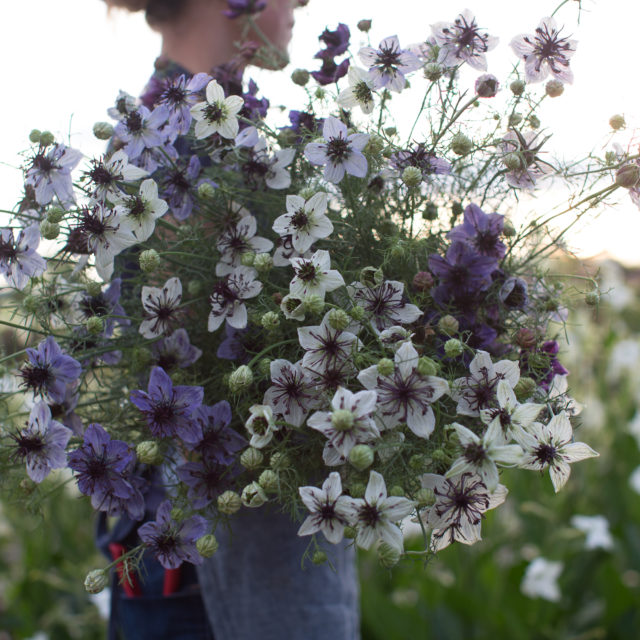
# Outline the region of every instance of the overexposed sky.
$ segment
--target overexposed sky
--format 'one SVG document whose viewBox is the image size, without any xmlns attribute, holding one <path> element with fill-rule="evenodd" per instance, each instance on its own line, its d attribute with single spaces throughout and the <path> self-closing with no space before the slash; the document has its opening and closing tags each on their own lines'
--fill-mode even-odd
<svg viewBox="0 0 640 640">
<path fill-rule="evenodd" d="M 2 128 L 0 151 L 0 209 L 11 208 L 20 195 L 21 183 L 19 152 L 28 148 L 27 135 L 32 128 L 48 129 L 88 155 L 101 153 L 105 144 L 94 139 L 90 131 L 94 121 L 107 120 L 106 108 L 112 105 L 119 88 L 137 96 L 151 73 L 154 60 L 160 48 L 159 37 L 148 28 L 142 15 L 113 12 L 109 18 L 102 0 L 23 0 L 0 3 L 0 52 L 4 79 L 0 109 Z M 632 0 L 582 0 L 581 25 L 576 24 L 578 1 L 569 0 L 556 17 L 579 42 L 577 52 L 572 61 L 576 82 L 561 97 L 545 104 L 542 113 L 543 125 L 554 131 L 554 149 L 562 149 L 567 157 L 603 148 L 612 141 L 607 119 L 614 113 L 624 113 L 630 128 L 615 140 L 626 143 L 640 120 L 640 84 L 635 79 L 635 46 L 640 18 L 640 4 Z M 372 42 L 397 33 L 404 44 L 422 41 L 430 34 L 429 25 L 437 21 L 450 21 L 465 8 L 473 10 L 480 25 L 501 38 L 498 47 L 488 54 L 489 71 L 502 79 L 516 60 L 507 44 L 516 33 L 532 32 L 542 16 L 551 14 L 558 1 L 463 0 L 460 5 L 414 0 L 311 0 L 306 8 L 299 9 L 290 52 L 294 67 L 318 68 L 312 56 L 318 48 L 317 37 L 326 25 L 334 29 L 338 22 L 345 22 L 352 28 L 352 44 L 357 44 L 362 36 L 354 26 L 360 18 L 372 18 Z M 636 238 L 640 232 L 640 211 L 622 194 L 620 206 L 606 212 L 570 239 L 570 245 L 585 257 L 606 251 L 629 264 L 640 264 Z M 288 80 L 289 73 L 251 72 L 273 105 L 283 101 L 291 108 L 303 105 L 304 94 Z"/>
</svg>

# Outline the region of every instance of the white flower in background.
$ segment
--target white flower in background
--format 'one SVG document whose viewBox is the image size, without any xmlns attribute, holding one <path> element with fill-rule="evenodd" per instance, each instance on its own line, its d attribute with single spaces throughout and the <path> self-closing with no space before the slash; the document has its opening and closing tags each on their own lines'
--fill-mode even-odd
<svg viewBox="0 0 640 640">
<path fill-rule="evenodd" d="M 336 270 L 331 270 L 329 252 L 325 250 L 318 250 L 309 258 L 292 258 L 290 261 L 296 274 L 290 283 L 290 294 L 303 298 L 312 295 L 317 295 L 324 299 L 326 292 L 330 292 L 345 284 L 342 275 Z"/>
<path fill-rule="evenodd" d="M 414 333 L 402 327 L 396 325 L 382 331 L 379 335 L 380 342 L 386 347 L 390 349 L 394 352 L 403 344 L 411 342 Z"/>
<path fill-rule="evenodd" d="M 357 106 L 366 114 L 370 114 L 374 108 L 374 81 L 369 72 L 366 70 L 352 65 L 349 67 L 348 74 L 349 87 L 341 91 L 338 96 L 336 101 L 342 107 L 346 109 L 352 109 Z"/>
<path fill-rule="evenodd" d="M 436 474 L 424 474 L 421 478 L 422 487 L 433 491 L 436 497 L 435 503 L 427 510 L 420 515 L 425 525 L 432 530 L 430 549 L 436 552 L 442 550 L 455 541 L 470 545 L 481 539 L 481 521 L 485 512 L 498 506 L 505 501 L 508 490 L 502 485 L 498 485 L 492 493 L 478 475 L 467 472 L 449 479 Z"/>
<path fill-rule="evenodd" d="M 625 283 L 624 271 L 620 265 L 613 260 L 605 260 L 599 263 L 600 289 L 602 292 L 602 301 L 612 306 L 615 310 L 619 311 L 631 305 L 635 298 L 635 291 Z"/>
<path fill-rule="evenodd" d="M 638 466 L 631 474 L 629 478 L 629 485 L 636 493 L 640 494 L 640 466 Z"/>
<path fill-rule="evenodd" d="M 244 301 L 258 295 L 262 289 L 262 283 L 256 280 L 257 272 L 252 268 L 244 266 L 238 266 L 214 285 L 214 289 L 209 299 L 211 306 L 211 310 L 208 320 L 208 328 L 210 332 L 217 330 L 225 320 L 229 326 L 238 329 L 244 329 L 248 323 L 248 314 Z"/>
<path fill-rule="evenodd" d="M 403 537 L 401 529 L 395 524 L 413 512 L 415 506 L 413 502 L 404 497 L 387 497 L 386 483 L 382 475 L 372 469 L 365 493 L 364 499 L 358 499 L 350 498 L 351 520 L 355 522 L 357 530 L 356 544 L 364 549 L 369 549 L 377 539 L 381 539 L 399 551 L 403 552 Z"/>
<path fill-rule="evenodd" d="M 580 414 L 583 410 L 583 406 L 567 394 L 568 388 L 568 375 L 555 375 L 552 380 L 548 393 L 549 399 L 557 399 L 562 398 L 565 402 L 564 410 L 572 416 Z"/>
<path fill-rule="evenodd" d="M 276 359 L 271 362 L 270 367 L 272 386 L 267 389 L 264 396 L 263 403 L 272 407 L 275 416 L 280 416 L 291 425 L 298 427 L 302 426 L 307 415 L 315 402 L 315 391 L 304 371 L 298 363 L 294 364 L 284 359 Z"/>
<path fill-rule="evenodd" d="M 303 523 L 298 531 L 299 536 L 312 535 L 320 530 L 329 542 L 336 544 L 343 538 L 344 528 L 348 523 L 351 512 L 350 498 L 342 495 L 342 488 L 340 476 L 337 472 L 332 472 L 324 482 L 321 489 L 309 486 L 299 488 L 299 493 L 305 505 L 311 513 Z"/>
<path fill-rule="evenodd" d="M 307 422 L 308 426 L 320 432 L 328 439 L 323 452 L 323 459 L 326 465 L 333 466 L 344 463 L 352 448 L 357 444 L 365 444 L 381 436 L 371 416 L 376 408 L 376 393 L 372 391 L 362 391 L 354 393 L 340 386 L 331 401 L 332 411 L 319 411 L 310 416 Z"/>
<path fill-rule="evenodd" d="M 278 430 L 279 426 L 276 423 L 274 415 L 271 407 L 266 405 L 253 405 L 248 409 L 251 415 L 245 424 L 246 429 L 251 435 L 250 446 L 260 449 L 265 446 L 272 440 L 274 432 Z"/>
<path fill-rule="evenodd" d="M 155 220 L 164 215 L 168 209 L 168 204 L 158 197 L 158 188 L 156 182 L 152 179 L 146 179 L 141 183 L 138 195 L 128 195 L 121 193 L 114 195 L 112 199 L 115 204 L 114 212 L 120 215 L 132 232 L 138 242 L 143 242 L 151 236 L 155 228 Z"/>
<path fill-rule="evenodd" d="M 358 379 L 365 388 L 376 391 L 378 398 L 378 416 L 386 428 L 393 428 L 404 421 L 414 434 L 419 437 L 428 438 L 435 428 L 435 417 L 431 404 L 450 390 L 446 380 L 433 376 L 421 376 L 417 369 L 419 357 L 415 347 L 409 343 L 404 343 L 394 354 L 395 366 L 390 376 L 381 375 L 376 364 L 360 372 Z"/>
<path fill-rule="evenodd" d="M 627 338 L 616 343 L 613 348 L 609 357 L 609 362 L 606 375 L 608 383 L 615 383 L 628 376 L 632 377 L 632 379 L 637 380 L 638 362 L 640 362 L 640 340 L 632 338 Z"/>
<path fill-rule="evenodd" d="M 629 433 L 634 437 L 639 448 L 640 448 L 640 410 L 638 410 L 628 425 Z"/>
<path fill-rule="evenodd" d="M 175 277 L 167 280 L 162 288 L 143 286 L 141 294 L 142 305 L 144 310 L 145 318 L 140 325 L 139 332 L 146 338 L 154 338 L 167 332 L 174 323 L 182 298 L 182 286 L 179 278 Z"/>
<path fill-rule="evenodd" d="M 518 362 L 507 360 L 503 360 L 494 364 L 486 351 L 478 350 L 477 354 L 470 363 L 469 368 L 470 375 L 455 380 L 452 385 L 451 395 L 457 402 L 457 413 L 462 415 L 479 416 L 481 410 L 490 408 L 497 398 L 497 387 L 500 380 L 505 380 L 512 389 L 517 383 L 520 377 Z"/>
<path fill-rule="evenodd" d="M 196 121 L 195 128 L 195 135 L 197 139 L 202 139 L 218 132 L 223 138 L 234 139 L 238 133 L 239 126 L 237 116 L 244 104 L 244 100 L 239 96 L 233 95 L 225 98 L 224 91 L 216 80 L 211 80 L 206 89 L 206 101 L 194 105 L 191 109 L 191 114 Z"/>
<path fill-rule="evenodd" d="M 147 176 L 149 172 L 130 163 L 125 151 L 121 149 L 115 152 L 109 157 L 98 160 L 92 160 L 92 167 L 85 174 L 93 193 L 94 198 L 101 201 L 107 199 L 114 203 L 118 202 L 120 197 L 125 195 L 121 189 L 119 183 L 136 181 Z"/>
<path fill-rule="evenodd" d="M 525 451 L 525 455 L 521 464 L 521 468 L 544 471 L 548 467 L 555 492 L 562 488 L 568 479 L 570 474 L 569 464 L 600 455 L 583 442 L 573 442 L 573 432 L 568 416 L 564 411 L 552 418 L 547 425 L 535 422 L 530 425 L 527 431 L 516 434 L 516 439 Z"/>
<path fill-rule="evenodd" d="M 571 519 L 571 526 L 581 531 L 586 534 L 585 548 L 590 550 L 600 548 L 606 550 L 613 550 L 614 542 L 609 529 L 609 522 L 604 516 L 600 515 L 591 516 L 579 515 L 574 515 Z"/>
<path fill-rule="evenodd" d="M 563 563 L 550 561 L 542 557 L 538 557 L 529 564 L 525 572 L 520 588 L 523 594 L 530 598 L 542 598 L 554 602 L 558 602 L 561 597 L 560 590 L 557 581 L 563 569 Z"/>
<path fill-rule="evenodd" d="M 306 201 L 299 195 L 287 195 L 286 200 L 287 213 L 280 216 L 274 221 L 273 230 L 281 236 L 290 236 L 293 248 L 301 254 L 308 250 L 316 240 L 328 237 L 333 231 L 333 226 L 326 214 L 328 197 L 326 192 L 318 192 Z"/>
<path fill-rule="evenodd" d="M 257 231 L 257 222 L 255 217 L 251 215 L 243 215 L 235 224 L 231 226 L 220 235 L 216 245 L 221 257 L 216 266 L 216 276 L 223 276 L 231 273 L 234 268 L 241 266 L 242 254 L 252 252 L 257 253 L 268 253 L 273 247 L 273 241 L 255 235 Z"/>
<path fill-rule="evenodd" d="M 452 424 L 462 447 L 462 455 L 454 461 L 445 475 L 448 478 L 468 472 L 476 473 L 486 485 L 489 491 L 494 491 L 498 485 L 499 477 L 497 465 L 506 466 L 513 466 L 521 462 L 524 453 L 518 444 L 505 444 L 502 428 L 499 420 L 494 420 L 481 438 L 467 428 L 457 423 Z"/>
</svg>

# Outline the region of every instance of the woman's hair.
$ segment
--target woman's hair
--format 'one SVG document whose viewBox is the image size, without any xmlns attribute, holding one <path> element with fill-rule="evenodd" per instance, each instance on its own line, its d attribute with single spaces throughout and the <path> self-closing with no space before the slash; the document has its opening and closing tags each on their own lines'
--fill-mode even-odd
<svg viewBox="0 0 640 640">
<path fill-rule="evenodd" d="M 169 21 L 177 17 L 189 0 L 105 0 L 109 6 L 120 7 L 135 12 L 144 10 L 147 21 L 151 24 L 156 24 L 162 22 Z"/>
</svg>

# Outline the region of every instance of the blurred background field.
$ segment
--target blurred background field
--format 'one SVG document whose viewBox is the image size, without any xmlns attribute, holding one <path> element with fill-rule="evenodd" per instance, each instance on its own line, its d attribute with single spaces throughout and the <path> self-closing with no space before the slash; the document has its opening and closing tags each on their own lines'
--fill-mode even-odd
<svg viewBox="0 0 640 640">
<path fill-rule="evenodd" d="M 362 554 L 360 560 L 362 599 L 362 635 L 364 640 L 426 639 L 441 640 L 488 638 L 594 640 L 638 637 L 640 622 L 640 328 L 640 273 L 609 263 L 582 267 L 585 271 L 598 272 L 603 296 L 598 307 L 585 306 L 576 287 L 575 307 L 566 326 L 563 362 L 570 370 L 570 392 L 583 406 L 577 435 L 601 453 L 599 458 L 573 466 L 569 483 L 555 496 L 548 475 L 504 471 L 504 482 L 511 490 L 505 505 L 490 513 L 483 525 L 484 541 L 470 548 L 454 544 L 426 566 L 421 560 L 403 562 L 391 572 L 380 567 L 374 555 Z M 87 500 L 70 492 L 60 475 L 35 489 L 27 483 L 0 511 L 0 640 L 17 639 L 56 640 L 105 638 L 104 612 L 109 595 L 87 596 L 82 583 L 87 571 L 105 564 L 93 545 L 92 512 Z M 61 485 L 40 515 L 35 508 L 39 495 Z M 419 538 L 407 546 L 419 549 Z"/>
</svg>

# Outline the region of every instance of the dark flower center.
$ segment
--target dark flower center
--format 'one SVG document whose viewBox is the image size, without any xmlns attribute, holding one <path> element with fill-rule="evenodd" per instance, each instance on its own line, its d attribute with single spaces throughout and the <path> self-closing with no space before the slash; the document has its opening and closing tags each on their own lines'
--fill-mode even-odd
<svg viewBox="0 0 640 640">
<path fill-rule="evenodd" d="M 252 427 L 254 432 L 258 435 L 264 435 L 267 431 L 269 422 L 263 417 L 257 417 L 252 423 Z"/>
<path fill-rule="evenodd" d="M 400 51 L 393 47 L 388 48 L 381 48 L 378 53 L 376 63 L 385 70 L 391 70 L 396 68 L 400 61 Z"/>
<path fill-rule="evenodd" d="M 301 208 L 293 214 L 291 220 L 291 224 L 294 228 L 298 229 L 302 229 L 308 224 L 309 220 L 305 210 Z"/>
<path fill-rule="evenodd" d="M 464 458 L 471 464 L 479 465 L 481 463 L 485 460 L 487 456 L 484 447 L 479 443 L 471 443 L 465 447 L 464 454 Z"/>
<path fill-rule="evenodd" d="M 224 115 L 223 111 L 217 103 L 215 104 L 209 104 L 205 107 L 204 112 L 205 118 L 210 122 L 215 123 L 219 123 L 224 119 Z"/>
<path fill-rule="evenodd" d="M 296 274 L 299 279 L 305 282 L 309 282 L 314 280 L 317 275 L 317 271 L 316 266 L 311 262 L 309 261 L 302 264 L 302 266 L 298 269 Z"/>
<path fill-rule="evenodd" d="M 187 191 L 190 187 L 190 183 L 186 177 L 183 171 L 178 170 L 169 174 L 168 179 L 168 184 L 174 188 L 179 191 Z"/>
<path fill-rule="evenodd" d="M 98 457 L 93 457 L 87 460 L 84 472 L 91 480 L 96 481 L 106 477 L 108 470 L 108 465 L 104 458 L 102 456 Z"/>
<path fill-rule="evenodd" d="M 88 173 L 91 180 L 96 184 L 102 186 L 110 185 L 115 179 L 110 172 L 106 169 L 102 162 L 98 163 L 95 163 L 93 168 Z"/>
<path fill-rule="evenodd" d="M 19 456 L 23 458 L 27 456 L 28 454 L 40 451 L 45 447 L 44 443 L 40 437 L 36 435 L 26 435 L 19 434 L 10 436 L 16 441 L 16 450 L 14 455 Z"/>
<path fill-rule="evenodd" d="M 170 86 L 163 92 L 162 97 L 163 100 L 168 103 L 175 106 L 181 105 L 185 100 L 187 93 L 184 89 L 178 86 Z"/>
<path fill-rule="evenodd" d="M 101 292 L 98 296 L 88 296 L 83 298 L 79 305 L 80 309 L 85 317 L 102 316 L 106 316 L 110 311 L 110 306 L 105 297 Z"/>
<path fill-rule="evenodd" d="M 136 133 L 142 131 L 142 117 L 138 111 L 134 111 L 125 117 L 125 123 L 128 130 L 132 133 Z"/>
<path fill-rule="evenodd" d="M 153 410 L 153 421 L 158 424 L 162 425 L 167 424 L 172 422 L 176 415 L 174 404 L 172 402 L 164 401 L 156 405 Z"/>
<path fill-rule="evenodd" d="M 13 243 L 7 242 L 0 237 L 0 260 L 8 262 L 12 261 L 16 257 L 17 253 L 16 248 Z"/>
<path fill-rule="evenodd" d="M 558 456 L 557 450 L 553 445 L 549 444 L 542 444 L 535 452 L 535 456 L 540 463 L 551 465 Z"/>
<path fill-rule="evenodd" d="M 156 364 L 166 370 L 171 369 L 177 365 L 177 358 L 175 353 L 170 352 L 166 351 L 157 357 Z"/>
<path fill-rule="evenodd" d="M 31 389 L 38 394 L 42 393 L 43 389 L 53 382 L 54 378 L 49 365 L 27 365 L 21 370 L 20 375 L 24 380 L 23 384 L 26 388 Z"/>
<path fill-rule="evenodd" d="M 322 520 L 333 520 L 335 517 L 335 509 L 333 504 L 324 504 L 321 509 L 319 513 Z"/>
<path fill-rule="evenodd" d="M 326 156 L 333 162 L 342 160 L 348 156 L 350 152 L 349 150 L 350 146 L 349 141 L 341 137 L 333 138 L 327 142 Z"/>
<path fill-rule="evenodd" d="M 367 526 L 374 527 L 380 520 L 380 513 L 376 506 L 365 503 L 359 510 L 358 515 L 360 520 Z"/>
<path fill-rule="evenodd" d="M 41 172 L 46 174 L 50 172 L 54 168 L 54 164 L 50 158 L 42 154 L 38 154 L 33 161 L 33 166 L 37 168 Z"/>
<path fill-rule="evenodd" d="M 128 201 L 128 207 L 130 216 L 137 219 L 142 217 L 146 210 L 145 201 L 138 196 L 132 196 Z"/>
<path fill-rule="evenodd" d="M 210 302 L 213 304 L 217 304 L 223 306 L 233 303 L 237 298 L 236 293 L 229 288 L 228 280 L 224 279 L 216 283 L 210 298 Z"/>
</svg>

